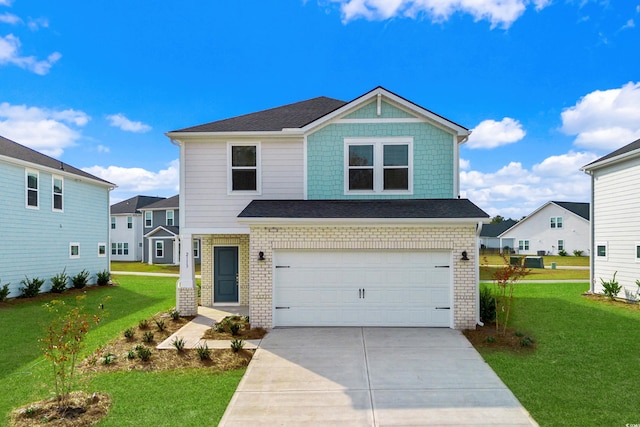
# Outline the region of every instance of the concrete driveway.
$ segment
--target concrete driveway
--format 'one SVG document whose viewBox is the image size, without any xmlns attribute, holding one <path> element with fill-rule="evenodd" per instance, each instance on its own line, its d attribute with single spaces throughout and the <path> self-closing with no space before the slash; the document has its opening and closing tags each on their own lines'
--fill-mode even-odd
<svg viewBox="0 0 640 427">
<path fill-rule="evenodd" d="M 448 329 L 420 328 L 288 328 L 272 330 L 260 344 L 221 421 L 220 426 L 328 425 L 369 426 L 400 425 L 481 425 L 528 426 L 537 425 L 518 401 L 459 331 Z"/>
</svg>

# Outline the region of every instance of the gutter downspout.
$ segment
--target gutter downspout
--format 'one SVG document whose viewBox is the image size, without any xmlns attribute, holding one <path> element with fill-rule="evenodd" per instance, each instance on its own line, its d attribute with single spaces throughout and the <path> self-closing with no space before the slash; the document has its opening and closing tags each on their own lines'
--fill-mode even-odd
<svg viewBox="0 0 640 427">
<path fill-rule="evenodd" d="M 481 326 L 484 326 L 483 322 L 481 322 L 480 317 L 479 286 L 480 288 L 479 267 L 479 240 L 483 224 L 480 220 L 477 225 L 476 233 L 475 254 L 475 267 L 476 281 L 477 285 L 475 289 L 476 295 L 475 294 L 476 310 L 476 323 Z"/>
<path fill-rule="evenodd" d="M 594 175 L 593 171 L 589 171 L 589 175 L 591 176 L 591 192 L 590 215 L 590 251 L 591 249 L 590 258 L 590 292 L 594 294 L 595 286 L 594 279 L 593 275 L 595 271 L 594 232 L 594 213 L 595 209 L 594 190 Z"/>
</svg>

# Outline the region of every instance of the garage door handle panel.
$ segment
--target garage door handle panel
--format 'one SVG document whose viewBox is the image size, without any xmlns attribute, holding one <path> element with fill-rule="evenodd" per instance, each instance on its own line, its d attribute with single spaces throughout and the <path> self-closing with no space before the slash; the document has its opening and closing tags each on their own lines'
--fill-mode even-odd
<svg viewBox="0 0 640 427">
<path fill-rule="evenodd" d="M 284 266 L 276 265 L 275 268 L 290 268 L 290 266 Z"/>
<path fill-rule="evenodd" d="M 290 307 L 286 306 L 276 306 L 275 308 L 276 310 L 281 309 L 290 309 Z"/>
<path fill-rule="evenodd" d="M 450 266 L 448 265 L 436 265 L 435 268 L 450 268 Z"/>
<path fill-rule="evenodd" d="M 448 310 L 451 308 L 449 307 L 435 307 L 436 310 Z"/>
</svg>

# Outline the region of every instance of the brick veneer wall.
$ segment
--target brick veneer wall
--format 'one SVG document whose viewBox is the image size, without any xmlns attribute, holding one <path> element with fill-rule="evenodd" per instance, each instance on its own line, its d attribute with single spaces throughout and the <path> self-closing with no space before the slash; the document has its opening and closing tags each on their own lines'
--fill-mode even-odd
<svg viewBox="0 0 640 427">
<path fill-rule="evenodd" d="M 201 272 L 201 305 L 209 307 L 213 305 L 213 275 L 214 271 L 213 258 L 214 246 L 238 246 L 239 269 L 239 303 L 246 306 L 249 302 L 249 235 L 223 234 L 225 235 L 209 235 L 202 237 Z"/>
<path fill-rule="evenodd" d="M 176 293 L 176 308 L 180 313 L 181 316 L 195 316 L 198 314 L 197 311 L 198 302 L 197 301 L 197 287 L 182 288 L 178 286 Z"/>
<path fill-rule="evenodd" d="M 251 324 L 268 328 L 272 328 L 272 269 L 273 251 L 280 249 L 349 249 L 360 250 L 371 249 L 426 250 L 453 251 L 454 328 L 461 329 L 474 328 L 476 323 L 476 306 L 477 270 L 475 256 L 476 241 L 476 224 L 455 224 L 457 225 L 412 227 L 386 226 L 274 226 L 267 227 L 251 226 L 250 254 L 264 251 L 266 260 L 258 262 L 256 257 L 250 257 L 249 273 L 250 281 L 249 294 Z M 467 251 L 470 261 L 461 261 L 461 251 Z"/>
</svg>

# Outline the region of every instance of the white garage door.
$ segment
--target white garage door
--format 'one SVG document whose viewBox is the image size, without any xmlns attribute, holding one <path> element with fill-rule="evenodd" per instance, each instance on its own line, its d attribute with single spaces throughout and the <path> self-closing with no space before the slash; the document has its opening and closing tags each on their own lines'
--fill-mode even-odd
<svg viewBox="0 0 640 427">
<path fill-rule="evenodd" d="M 408 251 L 333 251 L 275 251 L 274 258 L 273 299 L 274 303 L 274 326 L 433 326 L 448 327 L 452 325 L 453 308 L 451 302 L 452 274 L 450 252 Z"/>
</svg>

